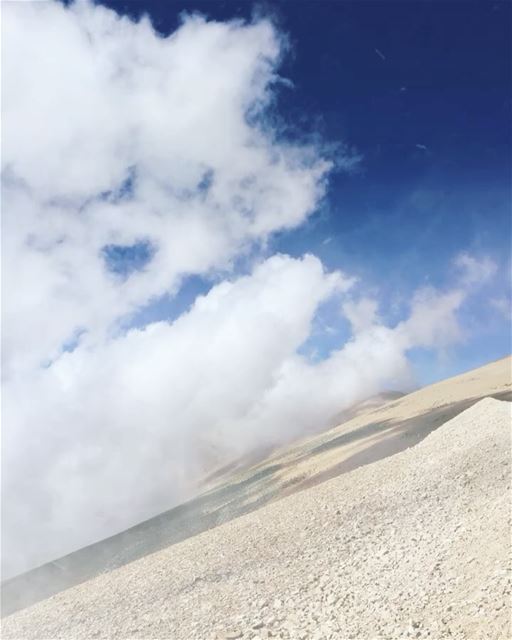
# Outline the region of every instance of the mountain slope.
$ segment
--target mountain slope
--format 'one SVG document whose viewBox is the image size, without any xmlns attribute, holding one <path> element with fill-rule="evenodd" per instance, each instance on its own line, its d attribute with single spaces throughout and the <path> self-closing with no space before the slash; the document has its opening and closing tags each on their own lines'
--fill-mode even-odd
<svg viewBox="0 0 512 640">
<path fill-rule="evenodd" d="M 508 557 L 510 524 L 510 403 L 485 398 L 442 426 L 415 447 L 269 505 L 250 514 L 78 586 L 3 621 L 3 638 L 171 638 L 178 640 L 276 637 L 293 640 L 301 639 L 434 637 L 499 639 L 510 637 L 509 607 L 511 583 Z"/>
<path fill-rule="evenodd" d="M 511 397 L 511 358 L 506 358 L 456 377 L 430 386 L 359 415 L 331 430 L 302 441 L 290 448 L 274 452 L 270 458 L 248 469 L 235 471 L 228 469 L 224 475 L 219 474 L 209 488 L 197 498 L 121 533 L 7 581 L 2 586 L 2 613 L 6 615 L 69 587 L 116 568 L 265 505 L 269 502 L 320 483 L 328 479 L 403 450 L 417 443 L 433 430 L 482 398 L 488 396 L 505 399 Z"/>
<path fill-rule="evenodd" d="M 369 412 L 393 401 L 399 399 L 405 395 L 403 392 L 395 391 L 387 391 L 375 395 L 357 403 L 348 409 L 338 414 L 333 421 L 333 426 L 339 425 L 359 415 Z"/>
</svg>

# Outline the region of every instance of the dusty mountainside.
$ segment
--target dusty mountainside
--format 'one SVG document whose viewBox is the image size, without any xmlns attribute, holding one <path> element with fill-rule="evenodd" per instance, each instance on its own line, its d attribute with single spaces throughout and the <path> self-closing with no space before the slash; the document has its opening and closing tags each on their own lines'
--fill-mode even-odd
<svg viewBox="0 0 512 640">
<path fill-rule="evenodd" d="M 3 638 L 171 638 L 175 639 L 244 638 L 332 639 L 337 638 L 483 638 L 504 640 L 510 637 L 510 607 L 511 577 L 508 553 L 510 544 L 510 403 L 486 398 L 454 418 L 412 448 L 289 497 L 64 592 L 3 620 Z"/>
<path fill-rule="evenodd" d="M 359 415 L 369 412 L 395 400 L 399 399 L 405 395 L 405 393 L 398 391 L 385 391 L 367 398 L 360 402 L 359 402 L 338 414 L 337 415 L 332 422 L 332 426 L 334 427 L 343 423 Z"/>
<path fill-rule="evenodd" d="M 482 398 L 490 396 L 497 399 L 512 400 L 512 359 L 508 357 L 463 374 L 426 387 L 378 407 L 357 415 L 330 430 L 312 438 L 307 438 L 293 446 L 278 451 L 259 467 L 266 468 L 270 465 L 280 466 L 273 475 L 273 482 L 285 490 L 299 490 L 380 459 L 412 446 L 423 439 L 426 435 Z"/>
<path fill-rule="evenodd" d="M 2 614 L 7 615 L 100 574 L 112 570 L 244 514 L 249 513 L 270 502 L 319 483 L 412 446 L 443 423 L 484 397 L 511 398 L 511 358 L 505 358 L 480 368 L 425 388 L 355 417 L 331 430 L 302 441 L 293 447 L 274 452 L 270 458 L 249 468 L 239 468 L 229 465 L 209 478 L 210 488 L 193 500 L 170 510 L 117 535 L 80 550 L 6 582 L 2 586 Z"/>
</svg>

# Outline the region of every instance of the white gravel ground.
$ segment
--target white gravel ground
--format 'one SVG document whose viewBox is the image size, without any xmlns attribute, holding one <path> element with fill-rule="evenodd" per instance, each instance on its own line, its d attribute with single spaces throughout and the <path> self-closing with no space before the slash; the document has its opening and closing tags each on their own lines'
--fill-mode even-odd
<svg viewBox="0 0 512 640">
<path fill-rule="evenodd" d="M 18 639 L 167 638 L 182 640 L 286 638 L 292 640 L 427 638 L 508 640 L 511 636 L 510 509 L 510 403 L 485 398 L 431 434 L 415 447 L 269 505 L 257 511 L 68 590 L 2 621 L 2 637 Z"/>
</svg>

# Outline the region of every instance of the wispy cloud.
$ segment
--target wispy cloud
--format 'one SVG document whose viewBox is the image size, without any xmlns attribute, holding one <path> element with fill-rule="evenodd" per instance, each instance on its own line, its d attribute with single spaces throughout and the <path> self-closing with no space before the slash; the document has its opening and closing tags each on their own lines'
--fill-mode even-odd
<svg viewBox="0 0 512 640">
<path fill-rule="evenodd" d="M 487 256 L 481 258 L 465 253 L 461 253 L 455 258 L 454 263 L 456 267 L 460 272 L 463 283 L 467 286 L 483 284 L 495 275 L 498 269 L 497 265 L 492 259 Z"/>
</svg>

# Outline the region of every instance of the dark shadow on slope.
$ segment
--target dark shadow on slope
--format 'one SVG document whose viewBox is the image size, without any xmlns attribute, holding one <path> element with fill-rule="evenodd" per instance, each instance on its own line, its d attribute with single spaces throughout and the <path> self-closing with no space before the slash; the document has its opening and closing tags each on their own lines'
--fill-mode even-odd
<svg viewBox="0 0 512 640">
<path fill-rule="evenodd" d="M 347 433 L 342 434 L 317 446 L 312 449 L 307 451 L 307 456 L 313 456 L 329 450 L 335 449 L 365 438 L 375 435 L 392 428 L 393 423 L 387 420 L 362 426 Z"/>
<path fill-rule="evenodd" d="M 286 489 L 279 497 L 307 489 L 360 467 L 377 461 L 398 453 L 419 443 L 430 433 L 446 422 L 457 416 L 484 397 L 490 397 L 500 400 L 512 401 L 512 391 L 505 391 L 493 395 L 474 398 L 444 405 L 408 420 L 400 421 L 384 421 L 364 426 L 353 431 L 339 436 L 311 450 L 307 455 L 317 455 L 324 451 L 341 447 L 360 439 L 379 434 L 383 436 L 373 441 L 364 449 L 335 465 L 311 477 L 304 479 L 298 478 L 295 484 L 289 484 Z"/>
<path fill-rule="evenodd" d="M 81 549 L 61 558 L 6 581 L 2 585 L 2 615 L 8 615 L 68 588 L 119 567 L 257 509 L 272 501 L 304 489 L 366 464 L 391 455 L 415 444 L 440 425 L 481 399 L 476 398 L 441 407 L 410 420 L 395 423 L 387 422 L 374 423 L 335 438 L 305 453 L 308 457 L 329 449 L 335 449 L 355 440 L 382 433 L 382 439 L 346 460 L 307 480 L 300 478 L 285 482 L 275 476 L 285 465 L 273 464 L 259 469 L 244 479 L 217 487 L 187 502 L 118 534 Z M 512 392 L 503 392 L 490 397 L 512 400 Z M 394 435 L 384 436 L 391 431 Z"/>
<path fill-rule="evenodd" d="M 203 478 L 203 485 L 207 485 L 214 482 L 231 477 L 237 472 L 243 472 L 260 463 L 266 460 L 271 456 L 275 449 L 273 445 L 269 445 L 264 447 L 260 447 L 253 451 L 218 468 Z"/>
</svg>

